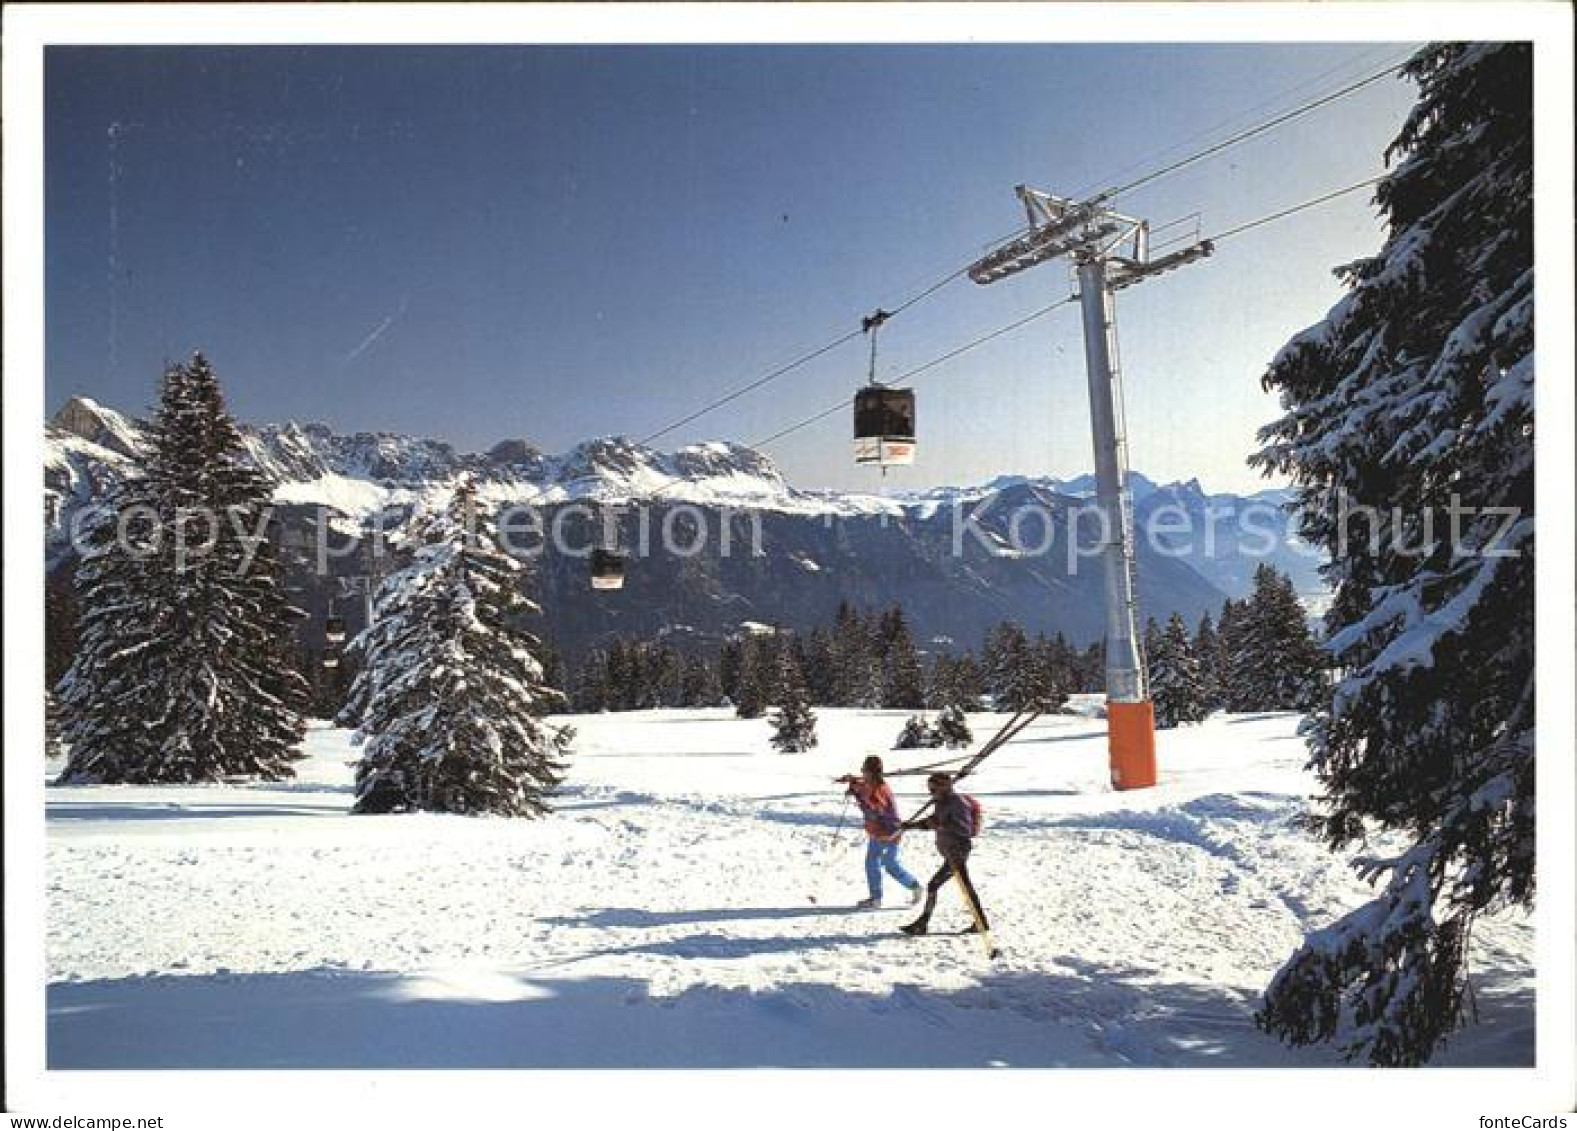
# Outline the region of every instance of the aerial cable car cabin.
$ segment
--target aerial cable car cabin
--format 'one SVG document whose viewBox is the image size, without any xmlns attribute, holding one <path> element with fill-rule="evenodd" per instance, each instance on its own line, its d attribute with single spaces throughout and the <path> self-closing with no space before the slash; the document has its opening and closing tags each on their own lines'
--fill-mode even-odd
<svg viewBox="0 0 1577 1131">
<path fill-rule="evenodd" d="M 592 550 L 590 558 L 590 569 L 591 583 L 593 590 L 615 590 L 622 589 L 624 582 L 625 567 L 623 555 L 616 550 L 604 547 L 600 547 Z"/>
<path fill-rule="evenodd" d="M 915 396 L 911 389 L 871 384 L 859 390 L 854 399 L 854 435 L 856 463 L 864 465 L 901 466 L 913 464 L 916 451 Z"/>
<path fill-rule="evenodd" d="M 854 456 L 857 464 L 885 467 L 912 465 L 916 453 L 915 398 L 912 389 L 886 386 L 876 380 L 877 331 L 891 315 L 882 309 L 862 319 L 862 330 L 870 336 L 870 358 L 866 386 L 858 391 L 854 399 Z"/>
</svg>

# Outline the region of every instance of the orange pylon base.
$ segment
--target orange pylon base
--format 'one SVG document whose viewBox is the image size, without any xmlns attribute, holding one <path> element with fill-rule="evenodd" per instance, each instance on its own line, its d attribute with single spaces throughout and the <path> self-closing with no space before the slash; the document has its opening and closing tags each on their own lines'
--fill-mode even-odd
<svg viewBox="0 0 1577 1131">
<path fill-rule="evenodd" d="M 1153 710 L 1151 702 L 1107 702 L 1109 761 L 1112 787 L 1118 791 L 1153 787 L 1157 782 Z"/>
</svg>

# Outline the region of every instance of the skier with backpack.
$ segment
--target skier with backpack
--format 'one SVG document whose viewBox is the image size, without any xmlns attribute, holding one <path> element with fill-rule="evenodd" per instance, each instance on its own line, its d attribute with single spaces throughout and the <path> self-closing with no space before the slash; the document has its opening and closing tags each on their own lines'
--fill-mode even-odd
<svg viewBox="0 0 1577 1131">
<path fill-rule="evenodd" d="M 871 755 L 862 763 L 860 776 L 846 775 L 836 780 L 843 783 L 860 808 L 868 838 L 865 865 L 869 896 L 855 905 L 859 908 L 875 908 L 882 904 L 882 873 L 885 872 L 911 892 L 911 905 L 920 903 L 921 884 L 903 866 L 898 858 L 902 825 L 892 788 L 886 784 L 883 763 L 880 757 Z"/>
<path fill-rule="evenodd" d="M 996 956 L 989 942 L 989 926 L 984 909 L 967 871 L 967 862 L 975 838 L 981 830 L 982 809 L 975 799 L 955 790 L 953 775 L 939 771 L 928 776 L 927 785 L 932 798 L 930 815 L 903 823 L 901 829 L 934 829 L 936 846 L 943 859 L 943 864 L 928 883 L 925 904 L 918 918 L 900 929 L 912 936 L 926 935 L 940 889 L 952 878 L 957 878 L 974 923 L 965 932 L 986 935 L 987 953 Z"/>
</svg>

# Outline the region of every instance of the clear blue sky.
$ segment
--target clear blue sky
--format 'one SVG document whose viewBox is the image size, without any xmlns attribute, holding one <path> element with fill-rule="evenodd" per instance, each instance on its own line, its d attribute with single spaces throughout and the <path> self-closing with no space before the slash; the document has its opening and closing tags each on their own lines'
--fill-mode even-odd
<svg viewBox="0 0 1577 1131">
<path fill-rule="evenodd" d="M 139 413 L 150 405 L 164 360 L 205 349 L 243 420 L 321 420 L 343 430 L 391 430 L 442 437 L 470 450 L 520 436 L 554 452 L 595 434 L 645 435 L 932 282 L 1022 222 L 1014 184 L 1076 193 L 1163 163 L 1168 146 L 1196 147 L 1401 58 L 1407 45 L 1128 46 L 390 48 L 50 48 L 46 61 L 47 395 L 51 408 L 75 392 Z M 1134 466 L 1163 479 L 1197 476 L 1214 489 L 1259 485 L 1241 462 L 1276 406 L 1257 386 L 1264 363 L 1291 333 L 1318 319 L 1339 295 L 1329 268 L 1376 250 L 1381 236 L 1365 192 L 1224 243 L 1215 259 L 1123 293 L 1118 306 Z M 1090 464 L 1079 319 L 1072 306 L 925 375 L 920 384 L 921 463 L 889 476 L 894 489 L 976 481 L 1001 473 L 1077 474 Z M 1413 97 L 1409 84 L 1390 79 L 1119 201 L 1157 223 L 1200 209 L 1207 234 L 1374 174 Z M 882 372 L 895 375 L 1068 293 L 1067 269 L 1056 263 L 987 288 L 959 279 L 884 330 Z M 864 375 L 863 345 L 854 343 L 666 438 L 659 446 L 719 437 L 751 443 L 853 391 Z M 796 484 L 876 489 L 875 475 L 849 463 L 849 423 L 842 414 L 767 449 Z"/>
</svg>

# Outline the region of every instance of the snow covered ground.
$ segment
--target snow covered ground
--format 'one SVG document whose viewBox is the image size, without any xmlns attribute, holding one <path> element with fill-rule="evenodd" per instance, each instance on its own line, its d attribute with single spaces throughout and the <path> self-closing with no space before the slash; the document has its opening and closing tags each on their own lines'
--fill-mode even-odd
<svg viewBox="0 0 1577 1131">
<path fill-rule="evenodd" d="M 1162 785 L 1123 795 L 1107 787 L 1103 722 L 1069 715 L 1044 719 L 989 761 L 969 789 L 987 805 L 988 829 L 971 864 L 1005 956 L 988 963 L 976 939 L 950 933 L 967 921 L 955 890 L 947 889 L 933 926 L 949 933 L 913 940 L 896 931 L 910 913 L 889 883 L 889 910 L 844 910 L 864 893 L 861 834 L 840 822 L 840 795 L 828 780 L 890 744 L 903 712 L 820 711 L 821 748 L 803 756 L 770 753 L 766 724 L 714 710 L 575 717 L 577 753 L 555 817 L 538 822 L 432 816 L 348 817 L 353 748 L 344 730 L 313 729 L 298 781 L 268 785 L 48 789 L 48 1060 L 51 1068 L 258 1067 L 1164 1066 L 1333 1065 L 1330 1050 L 1286 1050 L 1252 1028 L 1255 996 L 1303 933 L 1364 898 L 1365 888 L 1292 822 L 1310 785 L 1293 715 L 1231 716 L 1159 735 Z M 1533 924 L 1523 916 L 1487 921 L 1475 934 L 1479 1025 L 1457 1037 L 1442 1064 L 1527 1065 L 1533 1063 Z M 924 878 L 936 860 L 927 835 L 909 836 L 904 861 Z M 923 793 L 920 777 L 896 780 L 908 812 Z M 889 769 L 946 755 L 925 751 L 888 754 Z M 992 716 L 974 716 L 977 741 L 992 730 Z"/>
</svg>

